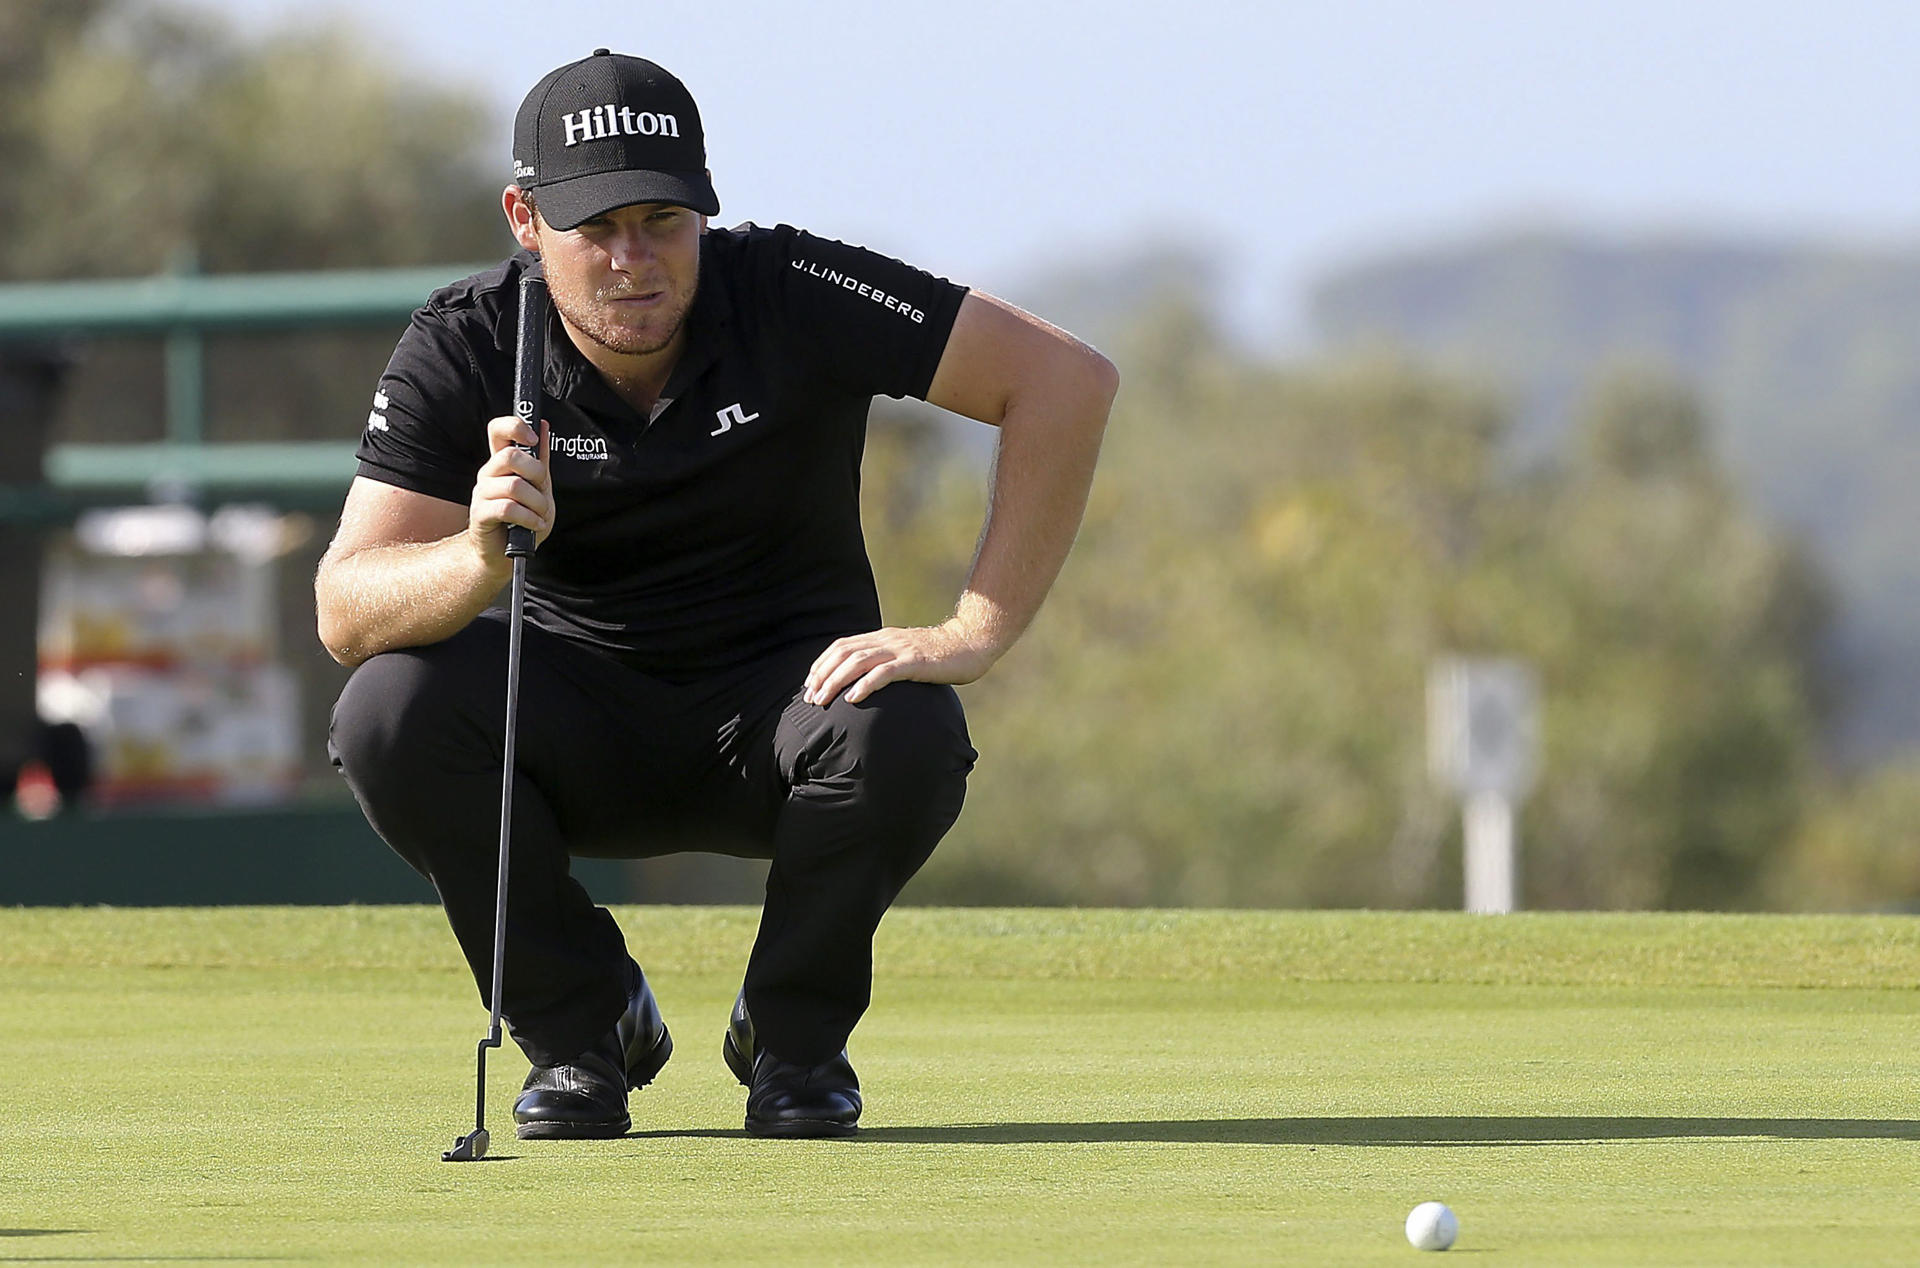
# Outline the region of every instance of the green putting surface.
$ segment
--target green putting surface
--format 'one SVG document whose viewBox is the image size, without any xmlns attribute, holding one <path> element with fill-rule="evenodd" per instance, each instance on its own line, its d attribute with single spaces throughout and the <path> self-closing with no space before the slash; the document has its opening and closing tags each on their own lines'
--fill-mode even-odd
<svg viewBox="0 0 1920 1268">
<path fill-rule="evenodd" d="M 786 1263 L 1395 1263 L 1415 1260 L 1400 1224 L 1419 1200 L 1446 1200 L 1462 1223 L 1454 1253 L 1519 1264 L 1913 1263 L 1920 1225 L 1920 920 L 1865 917 L 897 910 L 882 929 L 875 1006 L 851 1045 L 869 1108 L 854 1141 L 762 1142 L 740 1131 L 743 1095 L 719 1061 L 720 1037 L 756 920 L 747 909 L 616 908 L 674 1031 L 677 1052 L 657 1082 L 633 1098 L 634 1135 L 612 1142 L 516 1142 L 508 1113 L 526 1065 L 511 1046 L 489 1064 L 493 1161 L 445 1165 L 438 1154 L 472 1124 L 473 1052 L 486 1018 L 437 910 L 361 908 L 0 909 L 0 1057 L 8 1074 L 0 1162 L 0 1261 L 229 1261 Z"/>
</svg>

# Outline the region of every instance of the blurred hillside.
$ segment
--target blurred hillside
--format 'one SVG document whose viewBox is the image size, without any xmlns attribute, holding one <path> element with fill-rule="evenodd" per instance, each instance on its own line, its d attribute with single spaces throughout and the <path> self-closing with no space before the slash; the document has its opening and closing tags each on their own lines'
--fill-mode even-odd
<svg viewBox="0 0 1920 1268">
<path fill-rule="evenodd" d="M 1573 403 L 1600 373 L 1623 362 L 1663 368 L 1697 391 L 1709 410 L 1712 448 L 1735 482 L 1772 520 L 1803 538 L 1832 579 L 1839 605 L 1833 648 L 1844 691 L 1832 737 L 1849 760 L 1871 759 L 1920 741 L 1920 563 L 1911 488 L 1920 467 L 1920 253 L 1849 249 L 1844 245 L 1761 245 L 1707 240 L 1620 242 L 1570 234 L 1501 235 L 1360 264 L 1330 277 L 1313 295 L 1312 312 L 1325 344 L 1334 350 L 1393 345 L 1451 369 L 1485 377 L 1506 391 L 1516 413 L 1511 452 L 1524 463 L 1560 451 L 1573 424 Z"/>
</svg>

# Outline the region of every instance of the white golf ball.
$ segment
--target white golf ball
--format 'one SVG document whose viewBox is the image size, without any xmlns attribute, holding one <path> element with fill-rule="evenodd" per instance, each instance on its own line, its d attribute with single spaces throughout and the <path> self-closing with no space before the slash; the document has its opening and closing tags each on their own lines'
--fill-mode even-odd
<svg viewBox="0 0 1920 1268">
<path fill-rule="evenodd" d="M 1448 1206 L 1438 1201 L 1429 1201 L 1420 1204 L 1412 1210 L 1406 1220 L 1405 1231 L 1409 1241 L 1415 1248 L 1425 1251 L 1444 1251 L 1453 1245 L 1459 1230 L 1458 1219 Z"/>
</svg>

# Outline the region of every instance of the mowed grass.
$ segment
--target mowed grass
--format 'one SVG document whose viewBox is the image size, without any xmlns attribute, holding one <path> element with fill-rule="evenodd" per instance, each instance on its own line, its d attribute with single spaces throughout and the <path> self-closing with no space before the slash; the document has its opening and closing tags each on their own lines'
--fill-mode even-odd
<svg viewBox="0 0 1920 1268">
<path fill-rule="evenodd" d="M 1460 1214 L 1458 1253 L 1518 1264 L 1910 1264 L 1920 1235 L 1920 921 L 1902 918 L 934 910 L 898 909 L 882 928 L 875 1005 L 851 1048 L 869 1098 L 864 1130 L 854 1141 L 769 1142 L 740 1131 L 743 1095 L 718 1060 L 719 1038 L 757 918 L 747 909 L 627 908 L 616 913 L 657 988 L 678 1048 L 658 1083 L 634 1098 L 635 1134 L 613 1142 L 516 1142 L 508 1112 L 526 1065 L 511 1046 L 491 1061 L 489 1108 L 497 1161 L 444 1165 L 438 1155 L 471 1121 L 473 1046 L 486 1021 L 438 911 L 418 908 L 0 911 L 0 1056 L 7 1074 L 0 1159 L 0 1260 L 769 1263 L 1394 1263 L 1414 1260 L 1400 1225 L 1414 1203 L 1440 1198 Z"/>
</svg>

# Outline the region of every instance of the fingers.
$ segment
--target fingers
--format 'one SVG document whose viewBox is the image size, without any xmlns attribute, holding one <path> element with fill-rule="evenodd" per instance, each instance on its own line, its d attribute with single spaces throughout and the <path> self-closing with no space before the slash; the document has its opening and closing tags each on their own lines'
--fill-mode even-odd
<svg viewBox="0 0 1920 1268">
<path fill-rule="evenodd" d="M 858 703 L 872 695 L 882 687 L 903 676 L 900 662 L 890 661 L 881 664 L 860 677 L 844 693 L 848 703 Z"/>
<path fill-rule="evenodd" d="M 551 527 L 555 507 L 551 494 L 539 484 L 516 471 L 483 471 L 475 486 L 471 518 L 480 525 L 511 524 L 524 526 L 543 536 Z"/>
<path fill-rule="evenodd" d="M 506 447 L 517 446 L 530 455 L 536 454 L 544 462 L 546 455 L 546 435 L 548 428 L 542 419 L 541 432 L 537 434 L 529 423 L 513 415 L 494 417 L 488 422 L 487 430 L 490 452 L 497 453 Z"/>
<path fill-rule="evenodd" d="M 860 638 L 837 640 L 818 658 L 808 674 L 804 698 L 809 703 L 824 706 L 844 692 L 849 703 L 858 703 L 903 673 L 910 666 L 906 650 L 883 642 L 866 642 L 901 631 L 881 631 Z"/>
<path fill-rule="evenodd" d="M 887 628 L 836 640 L 817 657 L 807 676 L 804 700 L 824 707 L 842 694 L 849 703 L 860 703 L 891 682 L 905 680 L 955 684 L 974 681 L 986 669 L 986 663 L 974 648 L 939 627 Z"/>
<path fill-rule="evenodd" d="M 952 622 L 939 627 L 887 628 L 836 640 L 817 657 L 806 676 L 804 700 L 823 707 L 842 695 L 851 703 L 860 703 L 893 681 L 914 681 L 959 685 L 974 682 L 992 667 L 999 654 L 992 645 L 954 628 Z"/>
<path fill-rule="evenodd" d="M 526 422 L 508 415 L 489 420 L 487 432 L 491 455 L 478 473 L 470 507 L 470 530 L 484 542 L 489 555 L 504 549 L 504 527 L 515 524 L 532 530 L 539 541 L 552 529 L 555 509 L 548 458 L 550 450 L 550 429 L 543 419 L 538 435 Z"/>
</svg>

